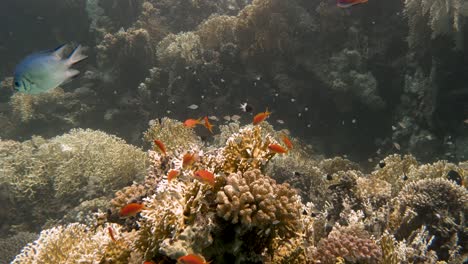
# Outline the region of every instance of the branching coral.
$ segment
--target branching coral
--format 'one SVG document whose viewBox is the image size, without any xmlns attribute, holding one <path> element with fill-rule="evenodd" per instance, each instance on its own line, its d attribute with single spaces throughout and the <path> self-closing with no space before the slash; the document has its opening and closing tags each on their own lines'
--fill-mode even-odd
<svg viewBox="0 0 468 264">
<path fill-rule="evenodd" d="M 243 173 L 232 173 L 226 177 L 226 184 L 221 191 L 217 193 L 216 201 L 217 205 L 217 214 L 224 219 L 235 224 L 239 222 L 246 226 L 259 227 L 264 230 L 271 226 L 272 231 L 277 232 L 282 237 L 291 236 L 299 227 L 299 219 L 301 207 L 300 202 L 295 191 L 290 189 L 288 184 L 279 185 L 269 177 L 262 175 L 259 170 L 251 170 Z"/>
<path fill-rule="evenodd" d="M 252 127 L 248 126 L 243 128 L 237 133 L 233 134 L 227 141 L 222 153 L 223 160 L 222 169 L 225 173 L 238 172 L 244 172 L 251 169 L 262 169 L 266 164 L 275 154 L 268 149 L 268 146 L 274 142 L 271 136 L 263 136 L 261 127 L 257 126 Z"/>
</svg>

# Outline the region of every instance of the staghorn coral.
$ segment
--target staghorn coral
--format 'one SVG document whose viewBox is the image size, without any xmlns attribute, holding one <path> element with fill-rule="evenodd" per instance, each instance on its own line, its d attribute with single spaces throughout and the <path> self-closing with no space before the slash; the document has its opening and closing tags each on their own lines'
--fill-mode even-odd
<svg viewBox="0 0 468 264">
<path fill-rule="evenodd" d="M 295 191 L 290 189 L 288 184 L 280 185 L 270 178 L 261 174 L 260 170 L 250 170 L 243 173 L 232 173 L 225 178 L 227 184 L 217 194 L 216 198 L 217 208 L 217 214 L 225 220 L 234 224 L 239 223 L 247 226 L 258 227 L 265 230 L 271 226 L 271 231 L 276 232 L 282 237 L 290 237 L 298 229 L 299 223 L 299 217 L 301 208 L 300 201 Z"/>
<path fill-rule="evenodd" d="M 426 179 L 413 182 L 406 184 L 394 201 L 393 210 L 390 216 L 390 226 L 396 233 L 398 238 L 404 238 L 410 236 L 412 232 L 421 226 L 426 226 L 430 234 L 435 236 L 436 240 L 431 244 L 430 248 L 436 251 L 440 260 L 448 260 L 450 255 L 448 250 L 454 247 L 448 245 L 453 236 L 457 236 L 460 240 L 462 246 L 467 236 L 465 225 L 465 217 L 468 212 L 468 193 L 465 188 L 445 179 L 435 178 L 437 179 Z"/>
<path fill-rule="evenodd" d="M 341 257 L 348 263 L 379 263 L 382 256 L 381 248 L 377 245 L 376 241 L 364 230 L 358 225 L 354 225 L 352 226 L 336 226 L 330 233 L 328 237 L 324 238 L 318 243 L 316 251 L 314 254 L 314 260 L 318 263 L 336 263 L 337 258 Z"/>
</svg>

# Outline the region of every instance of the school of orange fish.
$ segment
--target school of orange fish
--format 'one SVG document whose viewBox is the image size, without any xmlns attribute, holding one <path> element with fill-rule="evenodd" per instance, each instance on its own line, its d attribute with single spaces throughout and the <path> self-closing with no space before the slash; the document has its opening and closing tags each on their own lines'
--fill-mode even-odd
<svg viewBox="0 0 468 264">
<path fill-rule="evenodd" d="M 119 215 L 122 218 L 136 217 L 141 212 L 147 208 L 141 203 L 130 203 L 121 208 Z M 215 175 L 207 170 L 201 169 L 193 172 L 192 177 L 197 180 L 212 187 L 215 185 Z M 282 134 L 281 139 L 285 146 L 273 143 L 268 146 L 269 151 L 278 154 L 284 154 L 294 147 L 289 138 L 284 134 Z M 203 125 L 212 134 L 214 125 L 211 124 L 207 116 L 203 118 L 193 119 L 188 119 L 183 122 L 183 125 L 188 128 L 194 128 L 198 125 Z M 201 256 L 193 254 L 189 254 L 179 258 L 177 263 L 188 264 L 208 264 L 205 259 Z M 187 152 L 182 156 L 182 169 L 190 169 L 198 160 L 198 154 Z M 269 117 L 271 113 L 267 108 L 264 112 L 257 113 L 253 118 L 252 123 L 254 125 L 258 125 Z M 162 155 L 166 156 L 166 148 L 164 143 L 160 140 L 155 139 L 153 143 L 155 147 Z M 180 175 L 181 170 L 172 169 L 168 171 L 167 178 L 168 182 L 170 183 Z M 113 229 L 109 226 L 108 231 L 110 238 L 114 241 L 116 241 Z M 155 262 L 149 260 L 144 262 L 144 264 L 155 264 Z"/>
</svg>

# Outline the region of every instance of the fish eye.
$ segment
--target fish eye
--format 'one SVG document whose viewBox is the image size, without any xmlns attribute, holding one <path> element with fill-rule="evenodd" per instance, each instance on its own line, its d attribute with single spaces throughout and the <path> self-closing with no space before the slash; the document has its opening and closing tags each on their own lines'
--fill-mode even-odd
<svg viewBox="0 0 468 264">
<path fill-rule="evenodd" d="M 18 81 L 15 81 L 14 84 L 16 87 L 19 87 L 20 85 Z"/>
</svg>

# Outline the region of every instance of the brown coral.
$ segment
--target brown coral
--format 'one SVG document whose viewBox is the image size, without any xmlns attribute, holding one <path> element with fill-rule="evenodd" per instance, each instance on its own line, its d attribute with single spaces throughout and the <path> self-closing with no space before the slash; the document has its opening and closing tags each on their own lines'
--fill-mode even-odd
<svg viewBox="0 0 468 264">
<path fill-rule="evenodd" d="M 295 191 L 289 188 L 288 184 L 279 185 L 272 179 L 267 176 L 261 174 L 260 170 L 255 169 L 242 173 L 232 173 L 226 177 L 226 184 L 221 191 L 217 193 L 216 201 L 217 205 L 217 214 L 224 219 L 235 224 L 239 222 L 247 226 L 255 226 L 267 230 L 270 226 L 273 231 L 277 230 L 280 236 L 292 236 L 299 226 L 300 213 L 301 207 L 300 201 Z"/>
<path fill-rule="evenodd" d="M 244 172 L 253 169 L 262 169 L 266 164 L 275 154 L 268 150 L 268 146 L 275 141 L 269 136 L 263 137 L 261 126 L 248 126 L 243 128 L 237 133 L 233 134 L 228 140 L 222 154 L 224 161 L 221 169 L 226 173 L 237 172 Z"/>
<path fill-rule="evenodd" d="M 335 227 L 330 233 L 327 238 L 322 239 L 319 243 L 316 251 L 314 255 L 314 258 L 317 263 L 328 264 L 334 264 L 339 257 L 343 258 L 348 263 L 378 263 L 382 256 L 382 250 L 366 231 L 357 226 L 350 226 L 348 227 Z"/>
</svg>

